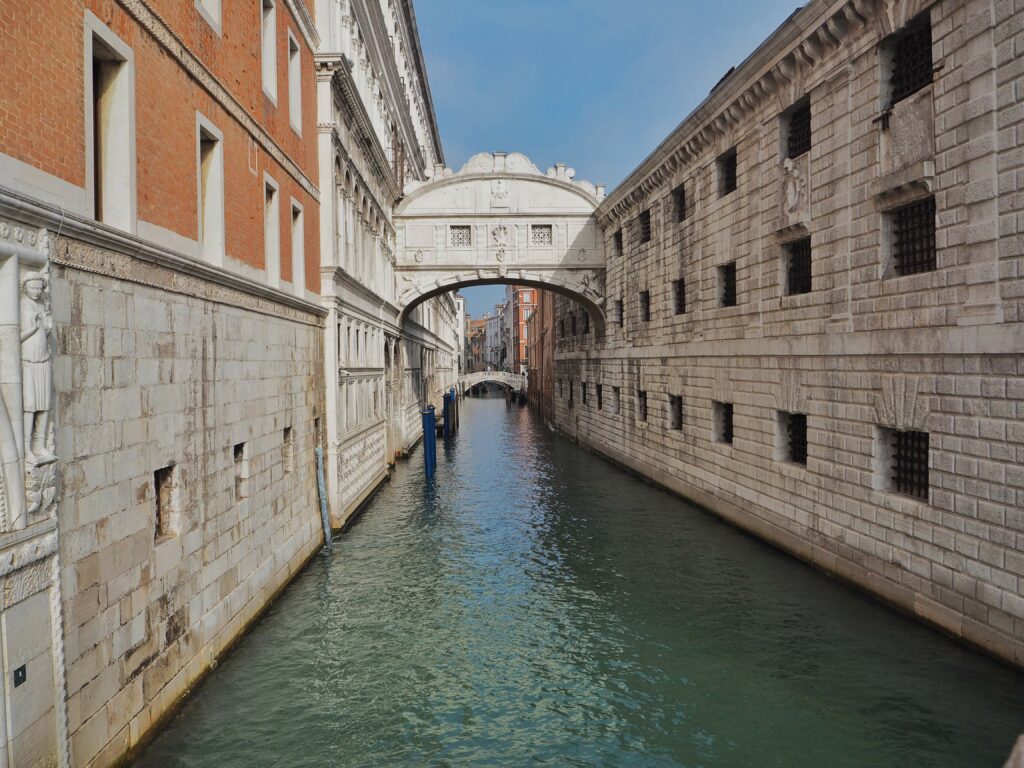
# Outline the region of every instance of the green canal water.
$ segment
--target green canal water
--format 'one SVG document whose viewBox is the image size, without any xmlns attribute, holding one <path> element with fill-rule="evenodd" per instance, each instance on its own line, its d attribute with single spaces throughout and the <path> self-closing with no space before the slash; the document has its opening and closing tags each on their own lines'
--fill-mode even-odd
<svg viewBox="0 0 1024 768">
<path fill-rule="evenodd" d="M 238 768 L 257 766 L 872 766 L 1001 766 L 1024 723 L 1024 678 L 727 526 L 705 512 L 637 480 L 551 433 L 525 409 L 507 409 L 500 399 L 464 400 L 463 429 L 454 447 L 439 447 L 437 479 L 426 484 L 418 451 L 374 498 L 357 524 L 310 564 L 251 633 L 196 692 L 137 762 L 136 766 Z"/>
</svg>

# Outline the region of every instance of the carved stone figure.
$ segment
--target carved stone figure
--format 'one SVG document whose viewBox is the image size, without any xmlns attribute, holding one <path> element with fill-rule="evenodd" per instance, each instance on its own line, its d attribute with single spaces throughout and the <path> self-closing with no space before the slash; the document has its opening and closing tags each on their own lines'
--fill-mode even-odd
<svg viewBox="0 0 1024 768">
<path fill-rule="evenodd" d="M 603 304 L 604 298 L 603 294 L 604 290 L 600 276 L 593 272 L 587 271 L 582 277 L 580 281 L 580 289 L 583 294 L 599 305 Z"/>
<path fill-rule="evenodd" d="M 492 230 L 492 237 L 494 245 L 502 248 L 507 247 L 508 243 L 509 231 L 505 225 L 499 225 Z"/>
<path fill-rule="evenodd" d="M 793 159 L 787 158 L 784 162 L 783 168 L 784 172 L 784 187 L 786 211 L 789 213 L 795 213 L 802 205 L 803 189 L 805 182 L 799 166 Z"/>
<path fill-rule="evenodd" d="M 53 328 L 52 314 L 42 299 L 46 288 L 46 276 L 40 272 L 26 272 L 21 279 L 22 291 L 20 320 L 25 449 L 25 456 L 27 464 L 38 465 L 52 463 L 57 459 L 48 446 L 50 419 L 52 380 L 52 373 L 50 349 L 50 335 Z"/>
<path fill-rule="evenodd" d="M 508 203 L 509 192 L 506 180 L 499 179 L 492 182 L 491 189 L 491 204 L 495 206 L 506 206 Z"/>
</svg>

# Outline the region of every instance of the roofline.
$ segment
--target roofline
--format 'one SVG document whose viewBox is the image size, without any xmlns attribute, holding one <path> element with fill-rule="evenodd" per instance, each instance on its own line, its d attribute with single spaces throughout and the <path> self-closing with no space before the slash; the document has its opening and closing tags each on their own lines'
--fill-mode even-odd
<svg viewBox="0 0 1024 768">
<path fill-rule="evenodd" d="M 430 119 L 437 160 L 440 164 L 444 162 L 444 153 L 439 131 L 428 77 L 422 50 L 418 26 L 412 0 L 402 0 L 402 5 L 408 19 L 412 32 L 412 43 L 414 50 L 415 61 L 418 68 Z"/>
</svg>

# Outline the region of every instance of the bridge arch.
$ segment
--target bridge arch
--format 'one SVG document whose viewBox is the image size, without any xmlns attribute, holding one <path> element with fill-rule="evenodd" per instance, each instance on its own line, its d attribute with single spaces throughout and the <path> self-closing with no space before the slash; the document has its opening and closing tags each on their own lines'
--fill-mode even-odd
<svg viewBox="0 0 1024 768">
<path fill-rule="evenodd" d="M 604 195 L 603 188 L 575 178 L 575 171 L 560 163 L 543 173 L 521 153 L 478 153 L 457 172 L 437 165 L 428 181 L 409 183 L 395 213 L 397 297 L 403 321 L 415 306 L 433 296 L 462 287 L 504 283 L 516 283 L 550 290 L 574 298 L 590 314 L 596 335 L 603 335 L 605 326 L 605 252 L 595 212 Z"/>
</svg>

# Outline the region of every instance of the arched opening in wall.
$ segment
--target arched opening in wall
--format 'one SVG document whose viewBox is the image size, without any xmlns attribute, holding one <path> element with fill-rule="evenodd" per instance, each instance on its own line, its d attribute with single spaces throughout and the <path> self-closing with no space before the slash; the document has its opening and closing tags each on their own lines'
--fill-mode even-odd
<svg viewBox="0 0 1024 768">
<path fill-rule="evenodd" d="M 465 288 L 477 286 L 510 285 L 547 291 L 570 299 L 578 309 L 581 317 L 585 316 L 586 320 L 580 320 L 577 324 L 578 328 L 585 327 L 594 339 L 601 339 L 604 335 L 607 321 L 606 314 L 607 309 L 596 286 L 588 291 L 583 292 L 559 283 L 530 277 L 477 278 L 464 275 L 458 275 L 445 282 L 438 281 L 433 288 L 414 296 L 401 295 L 401 299 L 405 304 L 400 317 L 400 323 L 404 326 L 410 319 L 414 319 L 415 310 L 429 299 Z M 399 275 L 399 293 L 403 278 Z"/>
</svg>

